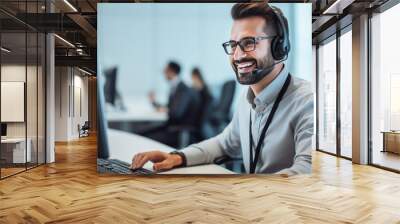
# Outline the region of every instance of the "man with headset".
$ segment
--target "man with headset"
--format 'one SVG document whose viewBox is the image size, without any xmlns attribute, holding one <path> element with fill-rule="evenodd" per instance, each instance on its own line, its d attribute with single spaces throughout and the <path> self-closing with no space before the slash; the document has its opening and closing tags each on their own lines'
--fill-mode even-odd
<svg viewBox="0 0 400 224">
<path fill-rule="evenodd" d="M 132 160 L 132 168 L 142 167 L 147 161 L 153 161 L 155 170 L 166 170 L 178 167 L 212 163 L 218 158 L 225 156 L 233 158 L 242 158 L 247 173 L 275 173 L 289 175 L 311 173 L 311 150 L 314 116 L 314 99 L 310 84 L 304 80 L 291 76 L 284 62 L 287 58 L 290 49 L 288 23 L 280 9 L 270 6 L 266 3 L 239 3 L 232 7 L 231 14 L 234 21 L 230 40 L 222 44 L 223 48 L 229 56 L 232 67 L 240 84 L 249 86 L 247 93 L 240 97 L 238 107 L 231 122 L 221 134 L 178 151 L 168 153 L 153 151 L 135 155 Z"/>
</svg>

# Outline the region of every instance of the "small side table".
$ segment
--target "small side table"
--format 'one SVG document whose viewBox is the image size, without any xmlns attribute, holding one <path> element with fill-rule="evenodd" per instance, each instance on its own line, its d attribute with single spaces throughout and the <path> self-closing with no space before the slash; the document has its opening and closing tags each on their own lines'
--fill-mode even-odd
<svg viewBox="0 0 400 224">
<path fill-rule="evenodd" d="M 384 131 L 380 132 L 383 133 L 383 148 L 382 152 L 389 152 L 393 153 L 400 154 L 400 131 Z"/>
</svg>

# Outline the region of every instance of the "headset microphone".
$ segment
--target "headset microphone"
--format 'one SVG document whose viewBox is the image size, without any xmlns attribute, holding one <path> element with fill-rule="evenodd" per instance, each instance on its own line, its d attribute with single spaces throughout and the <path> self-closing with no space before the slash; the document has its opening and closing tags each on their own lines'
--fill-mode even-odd
<svg viewBox="0 0 400 224">
<path fill-rule="evenodd" d="M 248 74 L 240 74 L 234 67 L 235 72 L 237 76 L 237 80 L 240 84 L 245 85 L 251 85 L 256 83 L 260 81 L 261 80 L 274 69 L 275 65 L 280 63 L 286 60 L 287 58 L 287 56 L 282 59 L 278 61 L 277 61 L 265 68 L 261 68 L 253 70 L 250 75 Z"/>
<path fill-rule="evenodd" d="M 256 69 L 252 72 L 254 72 L 254 75 L 259 76 L 263 76 L 263 77 L 268 74 L 274 69 L 275 65 L 280 63 L 286 60 L 287 58 L 286 56 L 284 59 L 274 62 L 273 64 L 265 68 L 260 69 Z"/>
</svg>

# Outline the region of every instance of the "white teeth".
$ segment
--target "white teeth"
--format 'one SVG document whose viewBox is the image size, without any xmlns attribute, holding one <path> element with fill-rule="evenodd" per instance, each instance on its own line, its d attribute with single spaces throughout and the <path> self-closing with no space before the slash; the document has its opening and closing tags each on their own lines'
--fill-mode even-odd
<svg viewBox="0 0 400 224">
<path fill-rule="evenodd" d="M 248 67 L 254 64 L 252 62 L 248 62 L 246 63 L 240 63 L 238 66 L 238 68 L 243 68 Z"/>
</svg>

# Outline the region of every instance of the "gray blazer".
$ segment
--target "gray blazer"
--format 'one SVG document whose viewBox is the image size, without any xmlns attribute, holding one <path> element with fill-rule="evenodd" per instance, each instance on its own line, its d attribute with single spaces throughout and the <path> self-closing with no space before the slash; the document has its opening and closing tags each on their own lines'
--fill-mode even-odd
<svg viewBox="0 0 400 224">
<path fill-rule="evenodd" d="M 255 171 L 257 173 L 282 173 L 291 175 L 296 174 L 303 174 L 311 172 L 311 162 L 312 140 L 314 121 L 314 96 L 309 82 L 292 76 L 290 84 L 277 110 L 264 139 L 259 159 Z M 249 131 L 250 113 L 252 117 L 252 133 L 255 144 L 257 143 L 262 129 L 271 110 L 273 104 L 288 75 L 288 72 L 285 67 L 280 73 L 256 98 L 250 88 L 239 100 L 238 107 L 231 122 L 221 134 L 196 144 L 191 145 L 181 151 L 185 155 L 187 165 L 190 166 L 201 164 L 211 163 L 217 158 L 224 155 L 236 158 L 242 157 L 246 171 L 248 174 L 250 165 L 249 157 L 250 153 L 249 144 Z M 252 150 L 254 155 L 255 145 Z"/>
</svg>

